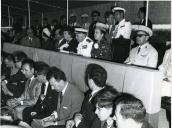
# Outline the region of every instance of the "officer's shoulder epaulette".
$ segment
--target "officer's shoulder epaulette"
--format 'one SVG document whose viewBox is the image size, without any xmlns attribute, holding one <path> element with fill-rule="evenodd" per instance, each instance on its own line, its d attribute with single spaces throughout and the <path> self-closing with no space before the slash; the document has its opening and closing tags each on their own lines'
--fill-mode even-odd
<svg viewBox="0 0 172 128">
<path fill-rule="evenodd" d="M 93 41 L 90 39 L 86 39 L 86 41 L 90 43 L 91 42 Z"/>
</svg>

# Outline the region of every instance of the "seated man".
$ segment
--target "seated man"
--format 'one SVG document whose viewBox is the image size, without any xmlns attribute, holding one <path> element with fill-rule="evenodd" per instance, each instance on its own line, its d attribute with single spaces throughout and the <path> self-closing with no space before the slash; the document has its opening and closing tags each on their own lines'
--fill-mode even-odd
<svg viewBox="0 0 172 128">
<path fill-rule="evenodd" d="M 47 127 L 49 126 L 50 128 L 53 127 L 63 127 L 65 128 L 65 124 L 67 120 L 71 119 L 74 115 L 76 113 L 80 111 L 82 103 L 84 96 L 82 92 L 75 86 L 68 82 L 64 73 L 64 72 L 59 69 L 55 67 L 52 67 L 48 73 L 47 75 L 47 79 L 48 79 L 51 86 L 52 86 L 55 91 L 59 92 L 59 94 L 57 106 L 57 110 L 53 112 L 50 116 L 47 117 L 42 119 L 43 120 L 38 120 L 38 119 L 33 121 L 31 126 L 34 128 L 43 127 Z"/>
<path fill-rule="evenodd" d="M 145 26 L 141 25 L 135 25 L 134 28 L 137 32 L 136 39 L 136 43 L 137 41 L 138 46 L 134 48 L 130 51 L 129 57 L 126 59 L 124 63 L 129 64 L 137 65 L 142 66 L 148 67 L 155 68 L 157 67 L 158 55 L 158 54 L 155 48 L 149 43 L 149 39 L 152 35 L 153 33 L 151 29 Z"/>
<path fill-rule="evenodd" d="M 18 98 L 11 99 L 7 101 L 7 105 L 12 107 L 16 110 L 17 116 L 20 119 L 22 119 L 22 112 L 24 108 L 34 105 L 36 103 L 41 91 L 41 83 L 35 78 L 34 73 L 34 61 L 30 59 L 27 59 L 23 61 L 22 66 L 22 70 L 21 70 L 22 72 L 28 80 L 26 82 L 25 89 L 22 95 Z"/>
<path fill-rule="evenodd" d="M 128 94 L 122 94 L 122 95 L 118 97 L 115 101 L 113 111 L 113 115 L 112 113 L 113 118 L 116 122 L 116 124 L 117 128 L 152 128 L 148 122 L 147 123 L 145 118 L 146 116 L 146 110 L 142 102 L 143 101 L 141 101 L 132 95 Z"/>
<path fill-rule="evenodd" d="M 37 62 L 36 65 L 37 77 L 38 81 L 42 83 L 41 89 L 41 93 L 35 105 L 34 106 L 28 107 L 23 110 L 23 121 L 31 125 L 32 119 L 40 119 L 44 118 L 48 116 L 57 108 L 58 94 L 56 91 L 52 91 L 51 87 L 46 77 L 47 74 L 49 70 L 49 66 L 46 63 L 42 62 Z"/>
<path fill-rule="evenodd" d="M 21 43 L 20 41 L 21 45 L 37 48 L 41 48 L 41 44 L 39 38 L 38 38 L 35 36 L 33 28 L 28 28 L 27 31 L 27 36 L 22 38 Z"/>
<path fill-rule="evenodd" d="M 76 38 L 79 43 L 77 49 L 77 54 L 83 56 L 87 57 L 91 57 L 91 52 L 93 43 L 92 39 L 91 39 L 87 36 L 88 30 L 81 28 L 75 28 Z"/>
<path fill-rule="evenodd" d="M 100 128 L 101 126 L 101 122 L 97 117 L 94 111 L 95 106 L 92 104 L 92 100 L 99 92 L 105 88 L 107 77 L 107 73 L 105 69 L 99 65 L 95 64 L 89 64 L 87 67 L 85 74 L 85 81 L 88 85 L 90 89 L 87 91 L 83 102 L 81 111 L 80 113 L 75 115 L 74 119 L 68 121 L 66 125 L 67 128 L 75 127 L 80 128 Z"/>
</svg>

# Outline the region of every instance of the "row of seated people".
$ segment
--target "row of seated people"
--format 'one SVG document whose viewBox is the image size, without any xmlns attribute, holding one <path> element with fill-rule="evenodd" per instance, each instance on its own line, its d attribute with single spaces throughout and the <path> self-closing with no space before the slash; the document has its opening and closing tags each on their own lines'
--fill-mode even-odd
<svg viewBox="0 0 172 128">
<path fill-rule="evenodd" d="M 153 33 L 151 29 L 145 26 L 139 25 L 140 26 L 135 25 L 136 35 L 136 39 L 135 39 L 138 46 L 130 50 L 130 40 L 125 39 L 121 37 L 117 39 L 113 39 L 113 43 L 108 42 L 107 38 L 106 40 L 107 29 L 106 25 L 102 23 L 98 22 L 96 24 L 94 36 L 95 40 L 94 41 L 88 37 L 88 32 L 86 29 L 80 28 L 76 28 L 74 29 L 68 26 L 62 29 L 63 28 L 57 28 L 55 32 L 56 32 L 56 37 L 54 41 L 51 37 L 50 39 L 51 32 L 46 28 L 43 29 L 42 36 L 43 40 L 42 45 L 43 48 L 48 50 L 53 49 L 57 51 L 68 53 L 72 53 L 78 55 L 99 59 L 111 61 L 124 63 L 142 66 L 154 68 L 157 68 L 158 54 L 155 48 L 149 43 L 149 39 L 152 35 Z M 41 44 L 37 42 L 38 38 L 33 36 L 33 31 L 30 27 L 27 31 L 28 36 L 22 39 L 21 44 L 27 46 L 39 47 Z M 63 33 L 63 37 L 62 35 L 61 33 Z"/>
<path fill-rule="evenodd" d="M 12 97 L 7 100 L 6 105 L 10 106 L 16 113 L 15 118 L 20 125 L 21 121 L 25 122 L 33 128 L 44 127 L 55 128 L 53 127 L 70 128 L 74 127 L 81 128 L 101 128 L 99 127 L 105 128 L 114 127 L 121 128 L 125 127 L 142 128 L 151 128 L 151 126 L 147 123 L 145 118 L 146 114 L 146 110 L 143 104 L 140 100 L 133 96 L 129 94 L 124 94 L 119 92 L 111 86 L 106 84 L 107 76 L 107 71 L 101 66 L 97 64 L 89 64 L 85 72 L 85 81 L 89 88 L 89 89 L 85 94 L 85 99 L 84 97 L 84 93 L 79 90 L 76 86 L 69 82 L 67 80 L 64 72 L 59 69 L 55 67 L 49 67 L 46 63 L 42 62 L 35 62 L 29 58 L 22 60 L 22 64 L 20 70 L 26 79 L 25 88 L 21 96 L 17 97 L 16 98 L 14 94 L 18 92 L 10 92 L 8 84 L 13 77 L 8 79 L 4 78 L 3 80 L 4 84 L 1 86 L 3 95 L 9 95 Z M 21 77 L 18 78 L 20 82 L 21 81 Z M 18 89 L 18 86 L 13 87 Z"/>
<path fill-rule="evenodd" d="M 158 54 L 155 48 L 149 44 L 149 39 L 153 34 L 151 28 L 151 24 L 149 27 L 135 26 L 132 27 L 131 23 L 125 20 L 125 9 L 120 7 L 115 7 L 111 9 L 111 13 L 106 16 L 107 20 L 109 18 L 115 19 L 116 24 L 114 26 L 113 24 L 109 25 L 107 23 L 103 23 L 98 20 L 100 15 L 99 11 L 92 11 L 93 23 L 89 26 L 89 30 L 83 27 L 83 29 L 73 28 L 78 26 L 71 26 L 69 23 L 69 26 L 61 28 L 62 27 L 54 27 L 53 31 L 55 36 L 52 39 L 52 33 L 49 27 L 44 28 L 42 32 L 42 41 L 39 40 L 34 34 L 31 28 L 27 30 L 27 36 L 23 38 L 20 42 L 21 45 L 29 46 L 33 47 L 46 49 L 49 50 L 53 50 L 62 52 L 73 53 L 79 55 L 105 60 L 136 65 L 154 68 L 157 68 Z M 132 30 L 133 28 L 136 32 L 141 31 L 145 31 L 141 35 L 137 34 L 134 37 L 135 42 L 138 46 L 134 49 L 131 49 L 131 41 L 130 39 Z M 138 13 L 142 20 L 144 26 L 145 20 L 145 16 L 146 12 L 145 8 L 140 8 Z M 74 20 L 72 20 L 72 16 L 75 20 L 76 15 L 71 15 L 70 17 L 73 22 L 77 22 Z M 152 24 L 149 21 L 148 23 Z"/>
</svg>

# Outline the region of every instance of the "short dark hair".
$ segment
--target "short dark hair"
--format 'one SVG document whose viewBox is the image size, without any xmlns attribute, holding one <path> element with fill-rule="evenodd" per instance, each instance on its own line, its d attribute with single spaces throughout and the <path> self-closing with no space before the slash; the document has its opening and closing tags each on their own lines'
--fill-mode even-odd
<svg viewBox="0 0 172 128">
<path fill-rule="evenodd" d="M 104 87 L 106 83 L 107 77 L 107 73 L 105 69 L 101 66 L 97 64 L 92 64 L 94 63 L 90 64 L 87 66 L 87 68 L 85 74 L 85 79 L 88 86 L 88 79 L 92 79 L 98 87 Z"/>
<path fill-rule="evenodd" d="M 93 17 L 95 13 L 99 16 L 100 16 L 100 12 L 96 10 L 94 10 L 93 12 L 92 10 L 91 16 Z"/>
<path fill-rule="evenodd" d="M 49 65 L 44 62 L 40 61 L 36 62 L 35 63 L 35 70 L 37 74 L 38 75 L 42 75 L 46 76 L 49 70 Z"/>
<path fill-rule="evenodd" d="M 113 107 L 113 103 L 115 98 L 117 97 L 119 93 L 118 92 L 114 87 L 110 86 L 107 85 L 106 87 L 97 93 L 95 97 L 94 97 L 92 101 L 95 106 L 96 104 L 100 107 L 102 108 L 103 107 L 110 108 L 108 107 Z"/>
<path fill-rule="evenodd" d="M 122 95 L 117 98 L 116 98 L 113 109 L 113 114 L 115 114 L 115 110 L 118 105 L 120 105 L 121 109 L 120 108 L 120 113 L 123 117 L 123 118 L 127 119 L 130 118 L 134 120 L 139 123 L 141 123 L 145 121 L 146 111 L 146 110 L 141 100 L 137 99 L 136 97 L 132 95 L 127 93 L 123 93 Z"/>
<path fill-rule="evenodd" d="M 53 77 L 58 81 L 62 80 L 65 81 L 66 81 L 66 77 L 64 72 L 59 69 L 55 67 L 51 67 L 49 70 L 49 72 L 47 74 L 47 80 L 49 80 Z"/>
<path fill-rule="evenodd" d="M 22 63 L 22 65 L 28 64 L 30 68 L 31 69 L 35 69 L 35 63 L 32 59 L 26 58 L 28 59 L 24 59 Z"/>
<path fill-rule="evenodd" d="M 140 7 L 139 10 L 141 12 L 145 15 L 143 16 L 146 16 L 146 7 Z"/>
<path fill-rule="evenodd" d="M 21 61 L 22 62 L 25 59 L 27 58 L 27 55 L 23 51 L 16 51 L 16 52 L 14 52 L 14 56 L 17 59 L 17 61 Z M 16 60 L 15 61 L 16 61 Z"/>
<path fill-rule="evenodd" d="M 14 55 L 9 53 L 6 53 L 4 56 L 4 61 L 6 59 L 14 62 Z"/>
<path fill-rule="evenodd" d="M 72 38 L 76 37 L 75 36 L 75 32 L 74 34 L 75 31 L 74 28 L 73 28 L 69 26 L 64 26 L 66 27 L 63 27 L 62 31 L 65 32 L 63 31 L 67 31 Z"/>
</svg>

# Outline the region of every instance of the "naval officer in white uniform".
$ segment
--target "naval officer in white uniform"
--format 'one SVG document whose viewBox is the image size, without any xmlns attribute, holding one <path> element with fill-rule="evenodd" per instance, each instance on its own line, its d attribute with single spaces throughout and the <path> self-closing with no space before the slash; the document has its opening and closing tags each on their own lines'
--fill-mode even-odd
<svg viewBox="0 0 172 128">
<path fill-rule="evenodd" d="M 124 63 L 129 64 L 137 65 L 142 66 L 148 67 L 155 68 L 157 67 L 158 55 L 158 54 L 155 48 L 149 43 L 149 39 L 153 34 L 152 30 L 149 28 L 145 26 L 141 25 L 133 25 L 133 27 L 137 32 L 136 38 L 136 42 L 138 45 L 137 47 L 133 48 L 130 52 L 129 56 Z"/>
<path fill-rule="evenodd" d="M 77 49 L 77 54 L 83 56 L 87 57 L 91 57 L 91 52 L 93 43 L 92 39 L 91 39 L 87 36 L 88 32 L 88 30 L 81 28 L 75 28 L 76 38 L 79 43 Z"/>
<path fill-rule="evenodd" d="M 112 33 L 112 38 L 116 38 L 115 39 L 122 37 L 121 36 L 125 39 L 130 39 L 131 32 L 132 30 L 132 26 L 130 22 L 125 20 L 125 11 L 127 11 L 123 8 L 119 7 L 114 7 L 112 10 L 112 11 L 114 14 L 116 24 L 115 29 Z"/>
</svg>

